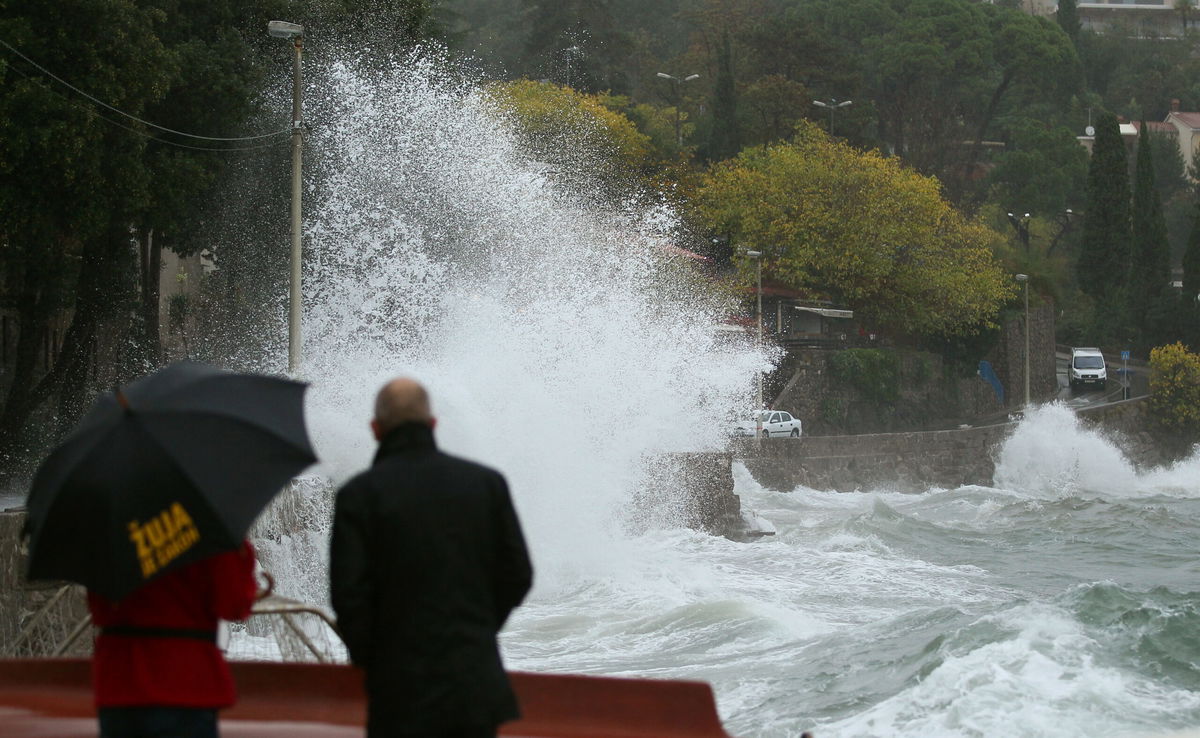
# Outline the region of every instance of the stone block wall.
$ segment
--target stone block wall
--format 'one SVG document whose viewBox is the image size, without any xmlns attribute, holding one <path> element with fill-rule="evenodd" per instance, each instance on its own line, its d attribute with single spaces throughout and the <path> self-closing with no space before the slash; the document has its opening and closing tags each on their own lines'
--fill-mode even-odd
<svg viewBox="0 0 1200 738">
<path fill-rule="evenodd" d="M 790 491 L 798 486 L 841 491 L 867 490 L 881 488 L 899 491 L 923 491 L 932 486 L 953 487 L 969 484 L 990 484 L 995 470 L 994 453 L 1013 430 L 1012 423 L 957 430 L 840 436 L 805 436 L 799 439 L 744 439 L 732 450 L 735 457 L 741 459 L 757 482 L 767 488 L 779 491 Z"/>
<path fill-rule="evenodd" d="M 1058 391 L 1056 358 L 1055 325 L 1056 305 L 1051 299 L 1046 298 L 1038 304 L 1031 302 L 1029 311 L 1030 365 L 1030 395 L 1033 402 L 1043 401 L 1054 396 Z M 1006 407 L 1016 408 L 1024 405 L 1025 350 L 1024 317 L 1023 308 L 1021 314 L 1004 322 L 998 343 L 988 356 L 1005 390 Z"/>
<path fill-rule="evenodd" d="M 729 453 L 713 452 L 709 453 L 676 453 L 664 454 L 647 460 L 644 486 L 634 501 L 632 516 L 636 528 L 658 526 L 681 526 L 735 538 L 743 535 L 745 526 L 741 514 L 740 499 L 733 492 L 732 457 Z"/>
<path fill-rule="evenodd" d="M 771 407 L 791 412 L 804 422 L 806 436 L 897 432 L 955 427 L 959 420 L 999 414 L 1023 406 L 1025 362 L 1024 311 L 1005 321 L 996 344 L 984 358 L 992 364 L 1005 390 L 1005 401 L 1001 404 L 990 385 L 972 372 L 967 376 L 954 376 L 955 371 L 948 370 L 939 354 L 880 346 L 882 350 L 896 351 L 902 365 L 898 401 L 887 405 L 872 402 L 854 388 L 830 375 L 829 361 L 841 348 L 789 347 L 776 370 L 767 379 L 763 393 Z M 1048 301 L 1030 307 L 1030 350 L 1031 400 L 1045 401 L 1057 392 L 1054 328 L 1055 306 Z"/>
</svg>

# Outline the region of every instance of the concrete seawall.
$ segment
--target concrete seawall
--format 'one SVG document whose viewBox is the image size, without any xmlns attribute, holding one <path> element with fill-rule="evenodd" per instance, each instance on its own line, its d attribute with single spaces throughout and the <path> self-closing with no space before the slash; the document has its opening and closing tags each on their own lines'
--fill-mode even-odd
<svg viewBox="0 0 1200 738">
<path fill-rule="evenodd" d="M 994 452 L 1012 432 L 1015 424 L 1007 424 L 957 430 L 840 436 L 764 439 L 759 444 L 753 439 L 739 440 L 731 450 L 734 458 L 741 460 L 758 483 L 772 490 L 790 491 L 798 486 L 845 491 L 885 488 L 900 491 L 923 491 L 932 486 L 955 487 L 967 484 L 990 484 L 995 468 Z"/>
</svg>

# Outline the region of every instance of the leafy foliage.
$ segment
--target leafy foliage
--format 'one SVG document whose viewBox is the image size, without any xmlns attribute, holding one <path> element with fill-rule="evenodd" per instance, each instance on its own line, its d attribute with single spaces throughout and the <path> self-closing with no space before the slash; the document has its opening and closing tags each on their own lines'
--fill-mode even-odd
<svg viewBox="0 0 1200 738">
<path fill-rule="evenodd" d="M 698 194 L 700 212 L 712 231 L 730 236 L 733 244 L 762 252 L 764 271 L 797 288 L 832 292 L 855 308 L 857 317 L 868 323 L 926 335 L 969 333 L 988 325 L 1001 305 L 1015 292 L 989 250 L 1000 237 L 994 231 L 962 217 L 942 198 L 938 182 L 903 167 L 895 160 L 835 142 L 810 123 L 798 130 L 796 143 L 748 149 L 735 160 L 714 166 Z"/>
<path fill-rule="evenodd" d="M 1077 268 L 1079 286 L 1084 293 L 1098 300 L 1111 300 L 1125 294 L 1129 267 L 1130 215 L 1131 199 L 1125 150 L 1116 118 L 1106 114 L 1097 122 L 1094 148 L 1088 174 L 1087 193 L 1081 250 Z"/>
<path fill-rule="evenodd" d="M 1200 293 L 1200 202 L 1194 206 L 1194 216 L 1191 231 L 1188 240 L 1187 247 L 1182 260 L 1183 272 L 1183 283 L 1182 287 L 1183 297 L 1188 301 L 1194 301 Z"/>
<path fill-rule="evenodd" d="M 709 158 L 715 160 L 725 159 L 736 155 L 741 148 L 741 135 L 738 117 L 738 107 L 732 60 L 731 42 L 727 32 L 722 38 L 721 46 L 717 56 L 718 69 L 714 97 L 714 119 L 708 149 Z"/>
<path fill-rule="evenodd" d="M 1080 209 L 1081 202 L 1073 202 L 1076 194 L 1082 192 L 1087 174 L 1088 154 L 1068 128 L 1060 126 L 1050 127 L 1039 121 L 1022 119 L 1011 124 L 1012 142 L 1008 149 L 996 156 L 995 165 L 989 174 L 993 200 L 1007 211 L 1050 216 L 1062 213 L 1069 207 Z"/>
<path fill-rule="evenodd" d="M 1081 25 L 1079 19 L 1076 0 L 1059 0 L 1055 16 L 1056 21 L 1073 43 L 1077 41 L 1080 31 Z"/>
<path fill-rule="evenodd" d="M 1150 355 L 1151 381 L 1151 406 L 1159 422 L 1168 429 L 1193 434 L 1200 432 L 1200 355 L 1189 351 L 1180 342 L 1152 349 Z"/>
<path fill-rule="evenodd" d="M 605 105 L 602 97 L 578 92 L 564 86 L 527 80 L 494 84 L 490 90 L 500 109 L 510 115 L 519 127 L 525 143 L 535 157 L 556 166 L 569 166 L 563 153 L 581 149 L 593 155 L 592 169 L 601 175 L 643 170 L 650 163 L 651 147 L 650 138 L 639 130 L 627 117 Z"/>
<path fill-rule="evenodd" d="M 1136 175 L 1132 208 L 1132 249 L 1129 280 L 1129 314 L 1143 345 L 1150 344 L 1163 335 L 1168 312 L 1170 272 L 1170 257 L 1167 230 L 1156 180 L 1149 129 L 1143 120 L 1136 159 Z"/>
<path fill-rule="evenodd" d="M 838 380 L 858 389 L 867 399 L 877 403 L 892 403 L 900 398 L 900 385 L 901 363 L 896 352 L 882 349 L 850 349 L 832 354 L 829 363 L 831 375 Z"/>
</svg>

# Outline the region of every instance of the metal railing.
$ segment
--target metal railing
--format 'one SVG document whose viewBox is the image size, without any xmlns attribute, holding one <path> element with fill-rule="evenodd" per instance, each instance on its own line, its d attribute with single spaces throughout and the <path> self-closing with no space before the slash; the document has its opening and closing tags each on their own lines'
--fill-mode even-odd
<svg viewBox="0 0 1200 738">
<path fill-rule="evenodd" d="M 282 661 L 315 661 L 319 663 L 337 663 L 345 660 L 345 649 L 334 619 L 320 607 L 278 596 L 271 595 L 256 602 L 245 627 L 248 631 L 254 629 L 254 623 L 265 620 L 267 624 L 257 627 L 274 638 Z M 77 598 L 83 598 L 83 589 L 75 585 L 68 585 L 60 588 L 33 614 L 17 636 L 0 649 L 0 657 L 60 657 L 68 653 L 84 633 L 92 630 L 91 615 L 85 612 L 80 618 L 72 614 L 82 606 Z M 316 626 L 305 627 L 305 618 Z"/>
</svg>

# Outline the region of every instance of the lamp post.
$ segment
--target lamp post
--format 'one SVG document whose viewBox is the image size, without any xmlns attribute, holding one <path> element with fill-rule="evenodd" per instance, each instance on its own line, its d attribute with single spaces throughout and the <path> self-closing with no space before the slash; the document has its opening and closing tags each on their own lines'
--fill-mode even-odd
<svg viewBox="0 0 1200 738">
<path fill-rule="evenodd" d="M 812 100 L 813 104 L 819 107 L 828 109 L 830 117 L 829 131 L 831 137 L 834 136 L 834 113 L 836 109 L 842 108 L 850 105 L 854 102 L 850 100 L 839 102 L 835 99 L 831 99 L 827 102 L 816 100 Z"/>
<path fill-rule="evenodd" d="M 1047 255 L 1053 253 L 1062 238 L 1071 231 L 1075 217 L 1083 214 L 1078 213 L 1067 207 L 1056 219 L 1059 225 L 1059 229 L 1052 239 L 1046 251 Z"/>
<path fill-rule="evenodd" d="M 578 45 L 573 45 L 563 50 L 563 55 L 565 62 L 566 71 L 565 75 L 566 85 L 568 88 L 572 88 L 572 63 L 574 58 L 582 51 Z"/>
<path fill-rule="evenodd" d="M 1030 233 L 1028 224 L 1031 216 L 1030 213 L 1025 213 L 1022 217 L 1011 212 L 1005 213 L 1016 231 L 1023 245 L 1025 251 L 1028 252 L 1030 244 Z"/>
<path fill-rule="evenodd" d="M 1024 285 L 1024 387 L 1025 399 L 1024 404 L 1027 409 L 1030 404 L 1030 342 L 1029 319 L 1029 294 L 1028 275 L 1024 274 L 1015 274 L 1016 280 Z"/>
<path fill-rule="evenodd" d="M 303 44 L 303 26 L 285 21 L 269 21 L 268 26 L 269 36 L 291 40 L 295 51 L 293 65 L 292 138 L 291 225 L 291 244 L 289 289 L 288 352 L 288 371 L 293 374 L 297 371 L 301 357 L 301 225 L 302 217 L 301 202 L 302 142 L 303 138 L 301 96 L 301 63 Z"/>
<path fill-rule="evenodd" d="M 660 72 L 655 76 L 672 81 L 674 90 L 675 128 L 678 148 L 682 149 L 681 123 L 680 112 L 681 92 L 682 84 L 699 78 L 700 74 L 691 74 L 681 79 L 669 74 Z"/>
<path fill-rule="evenodd" d="M 757 323 L 757 349 L 761 355 L 763 332 L 761 276 L 761 270 L 762 252 L 758 251 L 746 250 L 745 255 L 756 260 L 756 299 L 757 305 L 756 309 Z M 756 437 L 756 439 L 761 439 L 762 433 L 763 388 L 763 377 L 761 369 L 757 373 Z"/>
</svg>

